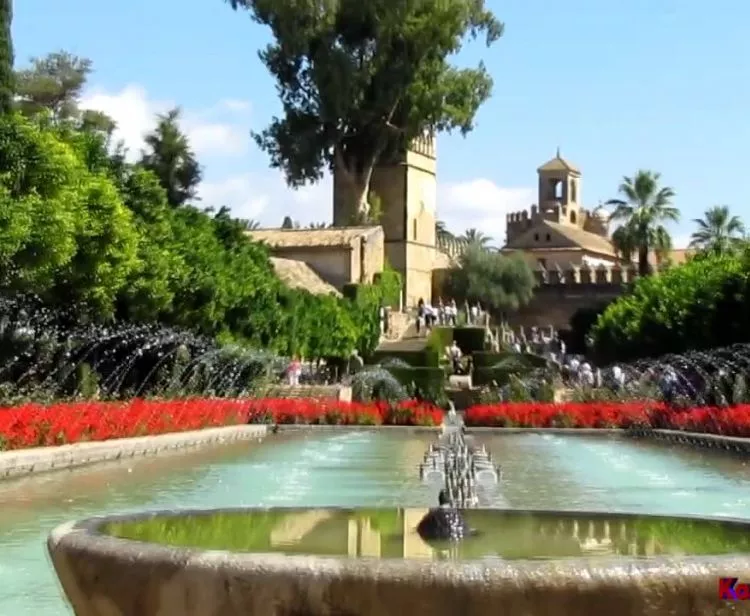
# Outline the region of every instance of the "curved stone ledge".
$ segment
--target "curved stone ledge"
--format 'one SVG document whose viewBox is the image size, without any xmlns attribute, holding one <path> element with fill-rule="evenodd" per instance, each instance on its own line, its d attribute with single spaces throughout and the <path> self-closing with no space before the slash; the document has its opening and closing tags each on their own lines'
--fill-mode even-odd
<svg viewBox="0 0 750 616">
<path fill-rule="evenodd" d="M 399 614 L 441 616 L 502 614 L 506 616 L 702 616 L 749 613 L 750 605 L 718 601 L 718 577 L 727 575 L 750 581 L 750 556 L 635 559 L 631 558 L 551 561 L 522 561 L 493 563 L 292 556 L 190 550 L 124 540 L 98 534 L 98 529 L 106 522 L 144 516 L 117 516 L 67 524 L 52 531 L 47 543 L 52 561 L 65 592 L 78 616 L 393 616 Z M 186 511 L 180 514 L 210 513 Z"/>
<path fill-rule="evenodd" d="M 746 438 L 718 435 L 659 429 L 627 430 L 627 435 L 637 438 L 650 438 L 671 443 L 711 449 L 740 454 L 750 454 L 750 439 Z"/>
<path fill-rule="evenodd" d="M 68 469 L 101 462 L 115 461 L 120 459 L 141 456 L 155 455 L 180 449 L 198 447 L 203 445 L 261 438 L 265 436 L 269 427 L 265 425 L 239 425 L 192 431 L 142 437 L 116 439 L 49 447 L 44 447 L 0 452 L 0 480 L 25 476 L 34 473 Z"/>
<path fill-rule="evenodd" d="M 660 429 L 627 429 L 615 428 L 611 429 L 589 428 L 545 428 L 497 427 L 471 427 L 466 429 L 468 434 L 510 434 L 529 433 L 589 436 L 594 435 L 604 436 L 611 435 L 622 435 L 634 438 L 651 438 L 671 443 L 701 447 L 738 453 L 750 453 L 750 438 L 734 437 L 721 435 Z"/>
</svg>

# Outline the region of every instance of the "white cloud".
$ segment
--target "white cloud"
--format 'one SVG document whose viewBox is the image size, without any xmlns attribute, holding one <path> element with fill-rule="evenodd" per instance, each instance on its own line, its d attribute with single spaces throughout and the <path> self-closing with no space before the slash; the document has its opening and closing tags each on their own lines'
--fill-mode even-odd
<svg viewBox="0 0 750 616">
<path fill-rule="evenodd" d="M 174 102 L 154 100 L 149 98 L 145 89 L 137 84 L 130 84 L 118 92 L 111 93 L 100 90 L 94 90 L 86 94 L 81 101 L 81 108 L 101 111 L 114 119 L 117 124 L 116 139 L 124 141 L 132 157 L 137 157 L 143 145 L 143 137 L 154 128 L 157 114 L 163 113 L 177 106 Z M 250 104 L 237 100 L 224 100 L 215 107 L 207 110 L 185 110 L 183 117 L 183 127 L 188 136 L 195 151 L 198 155 L 234 156 L 246 153 L 250 145 L 249 126 L 247 121 L 240 123 L 227 121 L 222 115 L 221 111 L 242 112 L 250 111 Z"/>
<path fill-rule="evenodd" d="M 455 233 L 459 234 L 469 228 L 475 228 L 494 239 L 495 245 L 500 246 L 505 242 L 506 214 L 526 209 L 535 201 L 534 189 L 522 187 L 512 188 L 501 187 L 487 177 L 472 180 L 439 185 L 438 198 L 438 218 L 444 221 L 448 229 Z"/>
<path fill-rule="evenodd" d="M 326 180 L 316 185 L 294 190 L 288 188 L 279 174 L 275 172 L 268 171 L 257 173 L 248 173 L 230 176 L 222 180 L 202 182 L 199 193 L 203 205 L 216 207 L 229 206 L 236 217 L 258 221 L 263 227 L 279 227 L 286 215 L 304 225 L 313 222 L 330 222 L 332 215 L 332 187 L 330 181 Z"/>
<path fill-rule="evenodd" d="M 204 206 L 229 206 L 237 217 L 256 220 L 264 226 L 279 226 L 286 215 L 303 224 L 331 221 L 332 216 L 332 183 L 329 176 L 316 185 L 297 190 L 288 189 L 279 172 L 265 168 L 237 174 L 221 173 L 226 165 L 218 163 L 217 158 L 235 157 L 239 159 L 250 151 L 249 121 L 252 108 L 249 101 L 227 98 L 205 109 L 184 109 L 183 126 L 204 166 L 206 179 L 200 187 L 199 195 Z M 505 237 L 506 217 L 508 213 L 527 208 L 535 200 L 532 188 L 504 188 L 485 177 L 460 182 L 440 183 L 437 192 L 438 217 L 452 232 L 459 234 L 469 228 L 476 228 L 495 239 L 495 244 L 501 245 Z M 156 115 L 176 107 L 175 101 L 150 99 L 145 88 L 134 83 L 114 92 L 93 89 L 83 97 L 81 107 L 102 111 L 114 119 L 118 126 L 115 138 L 124 140 L 132 157 L 137 157 L 143 145 L 143 137 L 154 128 Z"/>
</svg>

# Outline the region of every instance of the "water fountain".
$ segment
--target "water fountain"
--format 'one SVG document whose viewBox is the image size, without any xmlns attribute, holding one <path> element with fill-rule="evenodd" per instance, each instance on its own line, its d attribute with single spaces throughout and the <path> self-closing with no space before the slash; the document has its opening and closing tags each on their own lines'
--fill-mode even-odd
<svg viewBox="0 0 750 616">
<path fill-rule="evenodd" d="M 81 397 L 134 397 L 160 393 L 166 395 L 240 396 L 249 392 L 260 383 L 283 369 L 284 362 L 272 354 L 229 345 L 219 345 L 212 340 L 187 331 L 153 324 L 114 323 L 110 324 L 80 323 L 77 317 L 62 310 L 48 310 L 38 299 L 31 297 L 0 298 L 0 393 L 5 398 L 45 400 Z"/>
<path fill-rule="evenodd" d="M 440 482 L 452 508 L 464 509 L 478 506 L 480 501 L 478 488 L 497 484 L 502 476 L 501 468 L 493 463 L 492 457 L 483 445 L 479 446 L 467 442 L 462 421 L 452 406 L 446 417 L 442 433 L 435 444 L 430 444 L 422 462 L 419 466 L 419 475 L 422 480 L 429 483 Z"/>
<path fill-rule="evenodd" d="M 374 616 L 406 612 L 452 616 L 457 613 L 480 616 L 499 609 L 510 615 L 596 616 L 606 610 L 612 616 L 641 616 L 741 613 L 742 603 L 725 606 L 716 602 L 717 577 L 728 574 L 750 580 L 750 546 L 741 542 L 750 532 L 746 522 L 738 520 L 683 521 L 677 526 L 674 518 L 648 522 L 649 528 L 659 529 L 662 545 L 649 549 L 642 517 L 601 514 L 483 510 L 482 486 L 496 486 L 501 474 L 488 452 L 465 434 L 451 413 L 444 433 L 427 451 L 422 468 L 423 481 L 441 483 L 482 534 L 443 556 L 439 551 L 422 560 L 394 549 L 394 536 L 381 527 L 379 558 L 349 557 L 348 553 L 290 552 L 270 548 L 266 537 L 237 551 L 221 544 L 199 549 L 191 545 L 127 539 L 106 530 L 112 518 L 100 517 L 62 526 L 52 533 L 48 547 L 63 588 L 79 614 L 137 616 L 202 616 L 206 614 L 282 614 Z M 82 387 L 73 377 L 85 364 L 98 374 L 100 395 L 120 395 L 186 388 L 201 394 L 244 391 L 275 362 L 273 357 L 225 347 L 178 330 L 148 325 L 77 325 L 62 314 L 8 302 L 0 308 L 0 339 L 4 340 L 1 382 L 13 382 L 21 394 L 80 395 Z M 674 370 L 680 385 L 676 392 L 699 402 L 728 379 L 746 375 L 750 361 L 750 344 L 731 349 L 644 362 L 623 367 L 630 376 L 624 392 L 664 370 Z M 703 550 L 671 549 L 669 541 L 687 531 L 695 523 L 697 538 L 718 537 L 717 547 Z M 354 510 L 320 531 L 327 540 L 362 524 Z M 169 517 L 168 525 L 200 516 L 196 511 L 116 517 L 122 523 Z M 284 514 L 282 509 L 242 510 L 246 518 L 233 535 L 254 537 L 253 515 Z M 398 542 L 416 544 L 408 515 L 400 512 Z M 361 529 L 353 542 L 344 533 L 341 545 L 353 544 L 362 552 L 365 536 Z M 524 547 L 513 562 L 512 551 L 531 537 L 535 541 L 533 552 Z M 378 381 L 371 372 L 354 377 L 372 388 Z M 390 382 L 397 395 L 405 395 L 397 382 Z M 379 373 L 380 382 L 391 375 Z"/>
</svg>

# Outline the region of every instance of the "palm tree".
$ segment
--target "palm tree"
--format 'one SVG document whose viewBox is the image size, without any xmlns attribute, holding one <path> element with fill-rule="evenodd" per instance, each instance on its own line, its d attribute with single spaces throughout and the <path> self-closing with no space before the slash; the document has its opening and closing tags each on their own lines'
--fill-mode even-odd
<svg viewBox="0 0 750 616">
<path fill-rule="evenodd" d="M 691 236 L 689 247 L 703 251 L 719 254 L 733 251 L 745 238 L 745 229 L 744 225 L 739 217 L 731 214 L 728 205 L 712 206 L 704 212 L 703 219 L 693 219 L 698 228 Z"/>
<path fill-rule="evenodd" d="M 487 248 L 490 241 L 490 237 L 485 235 L 484 233 L 474 228 L 468 228 L 464 233 L 461 238 L 461 239 L 470 244 L 478 246 L 482 248 Z"/>
<path fill-rule="evenodd" d="M 679 210 L 671 204 L 675 194 L 672 188 L 660 186 L 661 174 L 646 170 L 638 170 L 634 177 L 624 177 L 617 191 L 625 198 L 608 200 L 607 205 L 615 207 L 610 220 L 615 222 L 620 221 L 625 229 L 620 235 L 628 238 L 631 246 L 637 254 L 639 276 L 647 276 L 650 272 L 649 255 L 653 251 L 660 262 L 671 248 L 671 240 L 668 232 L 663 223 L 679 221 Z"/>
</svg>

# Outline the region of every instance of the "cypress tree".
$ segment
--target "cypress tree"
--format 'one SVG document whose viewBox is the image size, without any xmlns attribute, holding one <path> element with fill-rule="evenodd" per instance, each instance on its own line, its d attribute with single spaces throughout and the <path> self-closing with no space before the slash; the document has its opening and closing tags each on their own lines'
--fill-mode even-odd
<svg viewBox="0 0 750 616">
<path fill-rule="evenodd" d="M 12 0 L 0 0 L 0 114 L 7 114 L 12 111 L 14 94 L 14 74 L 13 70 L 14 60 L 13 45 L 11 29 L 12 17 Z"/>
</svg>

